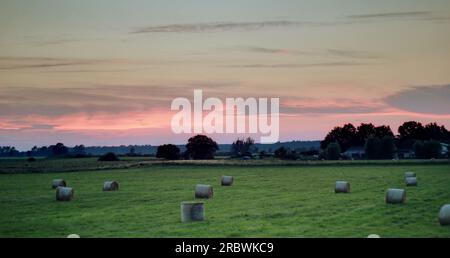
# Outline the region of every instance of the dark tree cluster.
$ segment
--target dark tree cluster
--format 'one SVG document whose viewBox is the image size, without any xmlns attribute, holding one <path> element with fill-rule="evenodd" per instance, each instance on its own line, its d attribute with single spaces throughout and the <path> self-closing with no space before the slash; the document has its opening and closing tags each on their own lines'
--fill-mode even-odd
<svg viewBox="0 0 450 258">
<path fill-rule="evenodd" d="M 19 155 L 19 151 L 16 150 L 15 147 L 7 146 L 1 147 L 0 145 L 0 157 L 12 157 L 17 156 Z"/>
<path fill-rule="evenodd" d="M 329 150 L 328 147 L 332 144 L 336 144 L 340 147 L 340 151 L 344 152 L 353 146 L 364 146 L 365 150 L 366 158 L 371 159 L 389 159 L 393 158 L 397 149 L 414 149 L 417 158 L 436 158 L 440 156 L 442 148 L 440 143 L 450 143 L 450 133 L 446 128 L 435 123 L 430 123 L 423 126 L 420 122 L 410 121 L 402 124 L 398 129 L 398 134 L 396 137 L 389 126 L 382 125 L 377 127 L 370 123 L 368 124 L 363 123 L 357 127 L 349 123 L 341 127 L 336 127 L 330 131 L 321 143 L 321 147 L 327 159 L 331 159 L 336 158 L 335 155 L 328 155 Z M 332 146 L 333 154 L 337 148 Z"/>
<path fill-rule="evenodd" d="M 157 158 L 161 158 L 169 160 L 176 160 L 180 159 L 180 150 L 176 145 L 170 144 L 166 144 L 158 147 L 156 155 Z"/>
<path fill-rule="evenodd" d="M 231 153 L 232 157 L 238 157 L 251 156 L 254 151 L 255 153 L 256 149 L 257 148 L 254 148 L 255 141 L 251 138 L 250 137 L 246 139 L 238 139 L 234 142 L 232 143 L 231 148 Z"/>
<path fill-rule="evenodd" d="M 356 128 L 353 124 L 349 123 L 341 127 L 336 127 L 331 131 L 327 135 L 321 143 L 321 147 L 324 151 L 330 143 L 338 143 L 341 149 L 341 151 L 345 151 L 349 148 L 353 146 L 364 146 L 366 142 L 369 137 L 375 137 L 382 138 L 386 136 L 394 137 L 394 134 L 389 126 L 382 125 L 377 127 L 370 123 L 368 124 L 363 123 Z"/>
<path fill-rule="evenodd" d="M 408 148 L 412 147 L 417 140 L 422 141 L 429 141 L 433 140 L 446 143 L 450 143 L 450 133 L 444 126 L 440 126 L 436 123 L 430 123 L 423 126 L 420 122 L 410 121 L 402 124 L 398 129 L 400 143 L 402 147 Z"/>
<path fill-rule="evenodd" d="M 396 151 L 395 139 L 391 136 L 386 136 L 380 139 L 379 137 L 373 136 L 367 139 L 365 147 L 365 154 L 367 159 L 393 159 Z"/>
<path fill-rule="evenodd" d="M 416 158 L 421 159 L 437 159 L 441 157 L 442 153 L 441 154 L 442 148 L 442 147 L 439 141 L 434 140 L 424 141 L 419 140 L 415 142 L 414 147 Z"/>
<path fill-rule="evenodd" d="M 219 150 L 218 144 L 215 141 L 208 137 L 204 135 L 196 135 L 198 136 L 191 137 L 188 141 L 186 148 L 185 157 L 190 158 L 196 160 L 201 160 L 214 159 L 214 155 L 217 150 Z"/>
<path fill-rule="evenodd" d="M 281 147 L 274 151 L 274 157 L 277 158 L 285 160 L 296 160 L 300 158 L 300 154 L 295 150 L 292 150 L 288 148 L 282 147 Z"/>
</svg>

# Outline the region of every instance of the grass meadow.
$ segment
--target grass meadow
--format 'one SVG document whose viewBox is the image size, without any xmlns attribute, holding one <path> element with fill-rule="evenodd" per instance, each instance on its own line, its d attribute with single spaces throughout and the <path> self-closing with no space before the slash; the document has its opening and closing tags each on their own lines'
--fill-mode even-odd
<svg viewBox="0 0 450 258">
<path fill-rule="evenodd" d="M 157 165 L 76 172 L 21 174 L 0 174 L 0 237 L 65 237 L 70 234 L 78 234 L 82 237 L 366 237 L 370 234 L 377 234 L 383 237 L 450 237 L 450 227 L 439 226 L 437 215 L 441 206 L 450 202 L 450 163 L 430 164 L 357 164 L 350 166 L 244 166 Z M 205 201 L 205 222 L 184 223 L 180 222 L 180 202 L 194 200 L 194 186 L 199 183 L 214 185 L 214 198 Z M 63 177 L 75 191 L 75 199 L 69 202 L 55 202 L 55 190 L 51 190 L 51 180 Z M 386 205 L 384 198 L 388 188 L 407 188 L 407 203 L 402 205 Z M 334 184 L 336 180 L 348 180 L 351 184 L 351 194 L 334 194 Z M 416 171 L 419 181 L 419 187 L 405 187 L 403 176 L 405 171 Z M 117 180 L 120 184 L 119 192 L 102 192 L 102 185 L 105 180 Z M 235 184 L 230 187 L 219 186 L 222 174 L 235 176 Z"/>
</svg>

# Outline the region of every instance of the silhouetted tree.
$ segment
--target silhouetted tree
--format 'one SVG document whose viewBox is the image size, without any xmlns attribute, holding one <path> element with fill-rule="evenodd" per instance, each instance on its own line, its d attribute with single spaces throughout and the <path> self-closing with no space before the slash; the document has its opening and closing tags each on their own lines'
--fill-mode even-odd
<svg viewBox="0 0 450 258">
<path fill-rule="evenodd" d="M 416 158 L 421 159 L 427 159 L 436 158 L 434 159 L 440 158 L 442 149 L 442 147 L 439 141 L 431 140 L 429 141 L 417 141 L 414 145 L 415 154 Z"/>
<path fill-rule="evenodd" d="M 343 151 L 347 150 L 349 148 L 353 145 L 358 144 L 357 129 L 351 124 L 346 124 L 342 127 L 335 127 L 332 131 L 328 133 L 324 140 L 321 143 L 321 147 L 322 149 L 326 149 L 328 145 L 332 143 L 337 142 L 342 150 Z"/>
<path fill-rule="evenodd" d="M 0 147 L 0 156 L 6 157 L 10 157 L 17 156 L 21 153 L 14 148 L 16 147 L 10 146 L 3 146 L 5 147 Z"/>
<path fill-rule="evenodd" d="M 74 148 L 73 146 L 72 153 L 79 156 L 82 156 L 86 155 L 86 149 L 84 145 L 76 145 Z"/>
<path fill-rule="evenodd" d="M 180 149 L 176 146 L 172 144 L 165 144 L 167 145 L 162 145 L 158 147 L 156 155 L 157 158 L 163 158 L 169 160 L 178 160 L 180 157 Z"/>
<path fill-rule="evenodd" d="M 398 131 L 400 139 L 405 140 L 410 140 L 408 139 L 417 140 L 424 140 L 424 129 L 423 125 L 419 122 L 414 121 L 410 121 L 402 124 L 398 129 Z"/>
<path fill-rule="evenodd" d="M 389 126 L 382 125 L 375 128 L 375 136 L 380 138 L 381 139 L 382 139 L 387 136 L 390 137 L 394 137 L 394 134 Z"/>
<path fill-rule="evenodd" d="M 438 124 L 436 123 L 431 123 L 426 125 L 425 126 L 423 130 L 424 130 L 424 139 L 429 140 L 435 140 L 443 142 L 447 142 L 449 141 L 448 137 L 448 133 L 447 129 L 443 126 L 436 125 Z"/>
<path fill-rule="evenodd" d="M 379 138 L 377 137 L 372 136 L 367 139 L 365 147 L 365 154 L 367 159 L 378 159 L 380 158 L 381 146 L 381 142 Z"/>
<path fill-rule="evenodd" d="M 237 139 L 236 141 L 232 143 L 231 148 L 231 155 L 235 157 L 251 156 L 253 151 L 252 146 L 254 146 L 254 139 L 250 138 L 244 139 L 246 140 Z"/>
<path fill-rule="evenodd" d="M 186 151 L 190 158 L 198 160 L 199 159 L 214 159 L 214 155 L 215 153 L 219 148 L 216 142 L 214 141 L 210 138 L 204 135 L 198 135 L 193 137 L 192 137 L 188 140 L 188 144 L 186 146 Z"/>
<path fill-rule="evenodd" d="M 325 156 L 327 160 L 338 160 L 340 159 L 341 149 L 339 143 L 335 142 L 334 143 L 330 143 L 327 147 L 325 151 Z"/>
<path fill-rule="evenodd" d="M 375 136 L 376 132 L 375 127 L 372 123 L 367 124 L 363 123 L 361 125 L 357 127 L 357 133 L 356 133 L 358 145 L 362 146 L 363 145 L 365 144 L 366 140 L 370 137 Z"/>
<path fill-rule="evenodd" d="M 49 146 L 49 148 L 51 155 L 56 156 L 62 156 L 68 154 L 68 148 L 62 143 L 56 143 L 58 144 Z"/>
<path fill-rule="evenodd" d="M 385 136 L 381 139 L 380 144 L 380 149 L 379 158 L 382 159 L 393 159 L 397 150 L 396 148 L 394 136 Z"/>
</svg>

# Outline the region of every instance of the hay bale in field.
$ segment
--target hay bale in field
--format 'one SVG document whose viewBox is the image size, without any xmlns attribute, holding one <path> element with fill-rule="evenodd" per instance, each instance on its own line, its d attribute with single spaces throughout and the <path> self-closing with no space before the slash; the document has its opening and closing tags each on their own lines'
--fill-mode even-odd
<svg viewBox="0 0 450 258">
<path fill-rule="evenodd" d="M 204 203 L 200 202 L 182 202 L 181 205 L 181 219 L 182 223 L 197 221 L 203 221 L 205 217 L 204 214 Z"/>
<path fill-rule="evenodd" d="M 119 183 L 115 181 L 105 181 L 103 187 L 103 191 L 118 191 L 119 189 Z"/>
<path fill-rule="evenodd" d="M 418 182 L 416 177 L 409 177 L 405 178 L 406 187 L 407 186 L 418 186 Z"/>
<path fill-rule="evenodd" d="M 368 238 L 382 238 L 377 234 L 372 234 L 368 235 L 367 239 Z"/>
<path fill-rule="evenodd" d="M 402 204 L 406 202 L 406 191 L 403 189 L 388 189 L 385 200 L 386 200 L 386 203 L 393 204 Z"/>
<path fill-rule="evenodd" d="M 235 179 L 231 176 L 222 176 L 221 183 L 222 186 L 231 186 L 233 184 L 234 180 Z"/>
<path fill-rule="evenodd" d="M 439 213 L 439 219 L 440 225 L 444 226 L 449 225 L 450 225 L 450 204 L 445 204 L 447 205 L 442 206 Z"/>
<path fill-rule="evenodd" d="M 211 185 L 207 185 L 197 184 L 195 190 L 195 198 L 206 198 L 208 199 L 213 197 L 213 189 Z"/>
<path fill-rule="evenodd" d="M 335 188 L 335 193 L 350 193 L 350 184 L 346 181 L 336 181 Z"/>
<path fill-rule="evenodd" d="M 74 192 L 73 188 L 65 187 L 57 187 L 56 190 L 56 200 L 59 201 L 68 201 L 72 200 L 74 196 Z"/>
<path fill-rule="evenodd" d="M 54 179 L 52 182 L 52 189 L 56 189 L 58 187 L 67 187 L 67 184 L 65 180 L 61 179 Z"/>
<path fill-rule="evenodd" d="M 79 238 L 81 237 L 77 234 L 71 234 L 66 237 L 68 238 Z"/>
<path fill-rule="evenodd" d="M 416 173 L 414 172 L 405 172 L 405 178 L 412 177 L 416 177 Z"/>
</svg>

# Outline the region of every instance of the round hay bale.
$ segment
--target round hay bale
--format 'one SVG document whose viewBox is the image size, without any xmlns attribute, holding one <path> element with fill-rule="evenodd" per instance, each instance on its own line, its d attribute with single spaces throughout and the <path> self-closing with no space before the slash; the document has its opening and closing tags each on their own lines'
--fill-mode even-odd
<svg viewBox="0 0 450 258">
<path fill-rule="evenodd" d="M 205 218 L 204 213 L 204 203 L 200 202 L 182 202 L 181 205 L 181 219 L 182 223 L 197 221 L 204 221 Z"/>
<path fill-rule="evenodd" d="M 336 181 L 335 189 L 335 193 L 350 193 L 350 184 L 346 181 Z"/>
<path fill-rule="evenodd" d="M 385 200 L 386 200 L 386 203 L 393 204 L 402 204 L 406 202 L 406 191 L 403 189 L 388 189 Z"/>
<path fill-rule="evenodd" d="M 377 234 L 372 234 L 368 235 L 367 239 L 368 238 L 382 238 Z"/>
<path fill-rule="evenodd" d="M 115 181 L 105 181 L 103 187 L 103 191 L 118 191 L 119 189 L 119 183 Z"/>
<path fill-rule="evenodd" d="M 61 179 L 54 179 L 52 182 L 52 189 L 56 189 L 58 187 L 67 187 L 67 184 L 65 180 Z"/>
<path fill-rule="evenodd" d="M 200 185 L 196 185 L 195 192 L 195 198 L 204 198 L 208 199 L 213 197 L 213 189 L 211 185 L 206 185 L 198 184 Z"/>
<path fill-rule="evenodd" d="M 79 238 L 81 237 L 77 234 L 71 234 L 66 237 L 68 238 Z"/>
<path fill-rule="evenodd" d="M 231 176 L 222 176 L 221 183 L 222 186 L 231 186 L 233 184 L 234 180 L 235 179 Z"/>
<path fill-rule="evenodd" d="M 439 219 L 440 225 L 444 226 L 449 225 L 450 225 L 450 204 L 445 204 L 447 205 L 442 206 L 439 213 Z"/>
<path fill-rule="evenodd" d="M 59 201 L 68 201 L 72 200 L 74 196 L 74 192 L 73 188 L 65 187 L 57 187 L 56 190 L 56 200 Z"/>
<path fill-rule="evenodd" d="M 416 177 L 416 173 L 414 172 L 405 172 L 405 178 L 412 177 Z"/>
<path fill-rule="evenodd" d="M 405 180 L 406 186 L 418 186 L 417 178 L 415 177 L 409 177 L 405 178 Z"/>
</svg>

